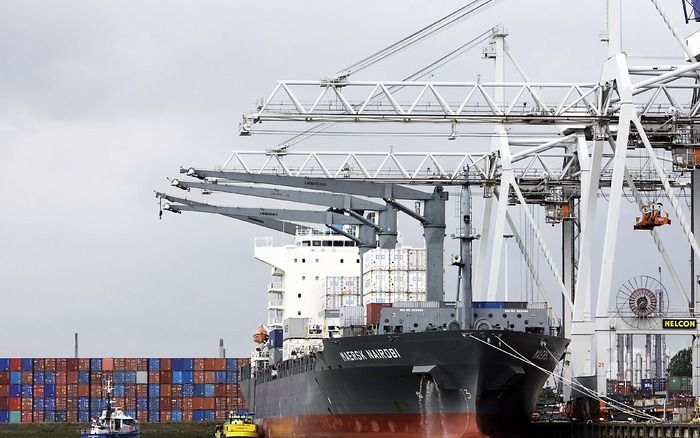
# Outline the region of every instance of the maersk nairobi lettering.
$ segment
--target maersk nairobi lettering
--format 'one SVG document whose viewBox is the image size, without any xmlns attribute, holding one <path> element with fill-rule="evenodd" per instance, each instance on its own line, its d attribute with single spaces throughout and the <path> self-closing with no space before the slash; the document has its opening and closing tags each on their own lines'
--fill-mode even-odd
<svg viewBox="0 0 700 438">
<path fill-rule="evenodd" d="M 338 353 L 344 362 L 354 361 L 359 361 L 371 359 L 397 359 L 402 357 L 396 348 L 388 348 L 386 349 L 377 349 L 355 350 L 347 351 Z"/>
</svg>

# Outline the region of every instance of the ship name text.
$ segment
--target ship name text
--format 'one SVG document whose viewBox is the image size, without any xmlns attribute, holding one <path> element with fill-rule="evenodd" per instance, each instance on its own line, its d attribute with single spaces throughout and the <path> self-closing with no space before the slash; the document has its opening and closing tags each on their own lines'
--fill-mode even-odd
<svg viewBox="0 0 700 438">
<path fill-rule="evenodd" d="M 338 353 L 344 362 L 368 360 L 373 359 L 397 359 L 402 357 L 396 348 L 388 348 L 386 349 L 376 349 L 356 350 L 352 350 Z"/>
</svg>

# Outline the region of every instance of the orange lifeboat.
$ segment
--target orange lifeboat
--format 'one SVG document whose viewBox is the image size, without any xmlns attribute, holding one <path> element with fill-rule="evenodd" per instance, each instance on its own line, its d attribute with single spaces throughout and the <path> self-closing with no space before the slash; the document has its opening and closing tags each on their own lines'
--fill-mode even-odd
<svg viewBox="0 0 700 438">
<path fill-rule="evenodd" d="M 253 339 L 255 343 L 262 344 L 268 341 L 268 333 L 266 329 L 261 325 L 254 331 L 253 335 Z"/>
</svg>

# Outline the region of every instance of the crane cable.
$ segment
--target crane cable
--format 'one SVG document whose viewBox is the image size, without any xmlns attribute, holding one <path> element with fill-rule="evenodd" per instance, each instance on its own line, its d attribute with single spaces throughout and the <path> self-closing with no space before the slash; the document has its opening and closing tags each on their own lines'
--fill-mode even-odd
<svg viewBox="0 0 700 438">
<path fill-rule="evenodd" d="M 441 31 L 463 20 L 473 13 L 482 8 L 491 4 L 495 0 L 474 0 L 440 19 L 387 47 L 368 56 L 363 59 L 352 64 L 339 72 L 338 75 L 347 77 L 352 74 L 356 73 L 405 49 L 420 41 Z"/>
<path fill-rule="evenodd" d="M 647 419 L 651 421 L 655 421 L 659 422 L 662 421 L 658 418 L 617 401 L 594 391 L 581 384 L 575 377 L 571 380 L 558 375 L 538 365 L 526 358 L 501 338 L 499 338 L 499 342 L 508 347 L 514 353 L 511 353 L 495 345 L 485 341 L 471 334 L 470 333 L 469 337 L 503 353 L 509 356 L 519 360 L 541 371 L 547 375 L 587 394 L 598 401 L 602 401 L 616 408 L 625 413 Z M 556 362 L 560 362 L 544 344 L 543 347 Z"/>
</svg>

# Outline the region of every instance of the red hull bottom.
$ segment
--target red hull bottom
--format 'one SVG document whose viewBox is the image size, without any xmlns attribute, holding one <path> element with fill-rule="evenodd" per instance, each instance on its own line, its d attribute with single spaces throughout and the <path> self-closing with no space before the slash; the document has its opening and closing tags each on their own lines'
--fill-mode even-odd
<svg viewBox="0 0 700 438">
<path fill-rule="evenodd" d="M 481 432 L 477 426 L 476 415 L 472 413 L 435 413 L 433 414 L 354 414 L 304 415 L 293 417 L 280 417 L 266 418 L 263 423 L 264 437 L 270 438 L 309 437 L 318 438 L 339 437 L 384 438 L 388 437 L 397 438 L 485 438 L 489 436 Z"/>
</svg>

